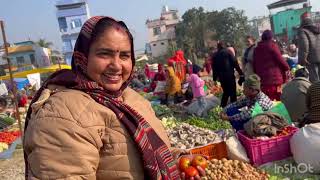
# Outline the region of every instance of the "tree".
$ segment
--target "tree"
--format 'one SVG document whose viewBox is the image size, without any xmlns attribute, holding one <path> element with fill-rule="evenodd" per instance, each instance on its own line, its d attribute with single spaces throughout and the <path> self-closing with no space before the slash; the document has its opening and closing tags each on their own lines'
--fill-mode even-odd
<svg viewBox="0 0 320 180">
<path fill-rule="evenodd" d="M 45 48 L 49 48 L 54 45 L 53 44 L 52 42 L 47 42 L 45 39 L 41 38 L 40 38 L 38 42 L 35 42 L 41 47 Z"/>
<path fill-rule="evenodd" d="M 205 32 L 207 28 L 206 26 L 207 24 L 206 19 L 207 21 L 207 13 L 205 13 L 203 8 L 199 7 L 198 9 L 194 8 L 191 9 L 184 13 L 182 17 L 183 21 L 177 25 L 176 30 L 176 36 L 178 47 L 179 48 L 183 49 L 186 55 L 186 57 L 192 57 L 192 53 L 195 52 L 203 52 L 205 48 L 204 37 Z"/>
<path fill-rule="evenodd" d="M 214 38 L 218 40 L 222 40 L 229 43 L 233 44 L 238 50 L 240 50 L 244 49 L 245 45 L 245 38 L 250 28 L 248 24 L 248 19 L 245 15 L 243 10 L 237 10 L 233 7 L 222 10 L 221 12 L 216 13 L 216 12 L 211 15 L 209 21 L 209 27 L 213 29 L 210 29 L 215 32 Z"/>
<path fill-rule="evenodd" d="M 243 10 L 237 10 L 233 7 L 225 9 L 219 12 L 219 11 L 204 12 L 204 8 L 200 7 L 197 9 L 193 8 L 185 12 L 182 17 L 183 20 L 176 27 L 176 39 L 178 48 L 183 49 L 187 57 L 192 57 L 192 52 L 202 56 L 207 52 L 209 47 L 206 47 L 206 42 L 213 40 L 222 40 L 230 43 L 234 45 L 238 50 L 242 50 L 245 46 L 245 41 L 246 33 L 249 32 L 248 18 L 245 15 Z"/>
</svg>

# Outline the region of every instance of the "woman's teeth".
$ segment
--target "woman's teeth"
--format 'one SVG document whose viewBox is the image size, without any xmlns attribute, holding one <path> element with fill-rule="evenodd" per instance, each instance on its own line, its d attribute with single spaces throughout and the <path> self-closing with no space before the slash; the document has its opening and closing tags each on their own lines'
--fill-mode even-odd
<svg viewBox="0 0 320 180">
<path fill-rule="evenodd" d="M 116 75 L 108 74 L 104 74 L 104 77 L 105 75 L 108 79 L 113 80 L 120 80 L 121 76 L 122 75 Z"/>
</svg>

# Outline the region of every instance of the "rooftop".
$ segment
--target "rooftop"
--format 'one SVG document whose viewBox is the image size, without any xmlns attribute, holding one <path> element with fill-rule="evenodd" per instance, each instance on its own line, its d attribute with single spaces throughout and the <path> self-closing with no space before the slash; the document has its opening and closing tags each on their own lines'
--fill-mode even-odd
<svg viewBox="0 0 320 180">
<path fill-rule="evenodd" d="M 307 2 L 309 0 L 282 0 L 278 1 L 268 5 L 267 6 L 269 10 L 279 8 L 281 7 L 293 5 Z"/>
<path fill-rule="evenodd" d="M 83 4 L 87 2 L 86 0 L 58 0 L 56 4 L 56 7 L 61 6 L 71 5 L 76 4 Z"/>
</svg>

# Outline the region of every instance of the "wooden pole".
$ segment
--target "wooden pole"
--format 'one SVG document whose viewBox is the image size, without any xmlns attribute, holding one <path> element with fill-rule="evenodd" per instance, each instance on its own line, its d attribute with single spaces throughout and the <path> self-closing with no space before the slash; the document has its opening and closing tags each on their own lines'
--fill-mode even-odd
<svg viewBox="0 0 320 180">
<path fill-rule="evenodd" d="M 5 50 L 6 58 L 8 62 L 10 78 L 11 83 L 13 87 L 13 91 L 15 107 L 16 111 L 16 119 L 17 119 L 19 124 L 19 128 L 22 134 L 23 134 L 23 131 L 21 121 L 19 110 L 17 96 L 17 90 L 16 86 L 14 82 L 12 71 L 11 65 L 11 61 L 9 57 L 8 47 L 7 44 L 5 32 L 4 26 L 4 22 L 0 20 L 0 22 L 2 34 L 4 45 Z"/>
</svg>

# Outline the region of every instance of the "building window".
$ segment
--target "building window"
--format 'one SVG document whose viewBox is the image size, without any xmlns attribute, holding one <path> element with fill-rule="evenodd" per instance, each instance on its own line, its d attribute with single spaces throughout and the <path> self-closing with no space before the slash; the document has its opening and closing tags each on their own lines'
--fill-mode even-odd
<svg viewBox="0 0 320 180">
<path fill-rule="evenodd" d="M 77 28 L 82 26 L 82 24 L 81 19 L 75 19 L 71 21 L 71 27 L 72 29 Z"/>
<path fill-rule="evenodd" d="M 68 52 L 72 50 L 72 47 L 71 40 L 63 40 L 63 47 L 64 51 L 67 51 Z"/>
<path fill-rule="evenodd" d="M 34 54 L 31 54 L 29 55 L 30 59 L 32 65 L 36 65 L 35 58 Z"/>
<path fill-rule="evenodd" d="M 161 45 L 165 45 L 165 43 L 163 42 L 161 42 Z"/>
<path fill-rule="evenodd" d="M 156 46 L 156 44 L 153 44 L 153 46 Z"/>
<path fill-rule="evenodd" d="M 64 17 L 60 17 L 59 19 L 58 17 L 58 22 L 60 30 L 60 32 L 66 32 L 67 30 L 67 25 L 66 18 Z"/>
<path fill-rule="evenodd" d="M 159 35 L 160 35 L 161 31 L 160 27 L 155 27 L 154 29 L 153 27 L 153 32 L 154 36 Z"/>
<path fill-rule="evenodd" d="M 17 64 L 20 65 L 24 64 L 25 62 L 25 60 L 23 56 L 18 56 L 20 57 L 16 57 L 17 61 Z"/>
</svg>

